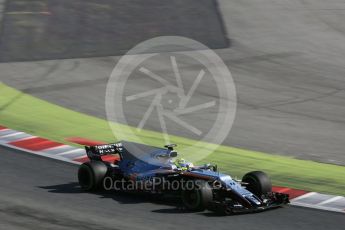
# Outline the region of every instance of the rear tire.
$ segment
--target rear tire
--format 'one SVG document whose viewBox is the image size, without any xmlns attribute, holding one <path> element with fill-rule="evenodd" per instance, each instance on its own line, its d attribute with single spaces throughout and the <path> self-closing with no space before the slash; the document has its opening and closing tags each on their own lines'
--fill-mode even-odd
<svg viewBox="0 0 345 230">
<path fill-rule="evenodd" d="M 186 210 L 195 211 L 204 211 L 208 206 L 211 201 L 212 203 L 213 197 L 212 189 L 210 186 L 206 181 L 198 180 L 194 182 L 194 188 L 190 190 L 184 189 L 181 193 L 181 197 L 183 205 L 188 209 Z"/>
<path fill-rule="evenodd" d="M 267 174 L 261 171 L 252 171 L 254 172 L 250 172 L 244 175 L 242 179 L 242 182 L 248 183 L 248 185 L 246 185 L 246 189 L 248 190 L 260 198 L 264 195 L 268 194 L 268 193 L 272 192 L 272 185 L 270 179 L 267 175 Z"/>
<path fill-rule="evenodd" d="M 79 167 L 78 174 L 78 178 L 79 184 L 84 191 L 94 191 L 98 189 L 102 186 L 103 180 L 107 173 L 108 169 L 107 167 L 103 162 L 99 161 L 93 161 L 85 163 L 84 163 Z"/>
</svg>

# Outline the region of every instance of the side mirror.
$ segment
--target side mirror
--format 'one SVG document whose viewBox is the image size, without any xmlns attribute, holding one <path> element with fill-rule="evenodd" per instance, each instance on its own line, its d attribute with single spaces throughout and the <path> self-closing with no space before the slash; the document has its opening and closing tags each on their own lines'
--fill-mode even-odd
<svg viewBox="0 0 345 230">
<path fill-rule="evenodd" d="M 171 151 L 169 154 L 170 159 L 171 158 L 174 158 L 178 156 L 178 153 L 175 151 Z"/>
<path fill-rule="evenodd" d="M 167 144 L 169 145 L 165 145 L 164 147 L 170 150 L 173 150 L 175 146 L 176 147 L 178 145 L 174 144 Z"/>
</svg>

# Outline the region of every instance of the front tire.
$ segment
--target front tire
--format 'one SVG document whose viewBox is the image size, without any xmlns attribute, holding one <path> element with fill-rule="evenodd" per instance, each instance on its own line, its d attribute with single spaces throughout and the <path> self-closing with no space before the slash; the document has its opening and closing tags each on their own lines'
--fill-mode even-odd
<svg viewBox="0 0 345 230">
<path fill-rule="evenodd" d="M 270 179 L 267 175 L 267 174 L 261 171 L 254 171 L 248 173 L 243 176 L 242 181 L 243 182 L 247 183 L 249 185 L 246 185 L 246 189 L 253 193 L 255 195 L 261 198 L 263 196 L 271 192 L 272 192 L 272 185 Z"/>
<path fill-rule="evenodd" d="M 78 178 L 79 184 L 84 191 L 94 191 L 100 188 L 102 185 L 103 180 L 107 173 L 108 169 L 106 165 L 103 162 L 99 161 L 93 161 L 85 163 L 84 163 L 79 167 L 78 174 Z"/>
<path fill-rule="evenodd" d="M 189 190 L 186 189 L 182 190 L 181 195 L 182 202 L 185 207 L 190 211 L 204 211 L 208 206 L 211 201 L 212 203 L 213 197 L 212 189 L 210 186 L 206 181 L 196 180 L 198 181 L 194 181 L 194 188 Z"/>
</svg>

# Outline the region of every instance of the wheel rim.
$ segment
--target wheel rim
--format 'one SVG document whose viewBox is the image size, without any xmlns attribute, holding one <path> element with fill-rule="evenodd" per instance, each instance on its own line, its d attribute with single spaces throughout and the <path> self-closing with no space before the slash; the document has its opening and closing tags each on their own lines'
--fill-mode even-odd
<svg viewBox="0 0 345 230">
<path fill-rule="evenodd" d="M 197 208 L 199 206 L 200 202 L 200 195 L 198 191 L 196 190 L 193 190 L 189 191 L 184 191 L 183 201 L 188 208 Z"/>
</svg>

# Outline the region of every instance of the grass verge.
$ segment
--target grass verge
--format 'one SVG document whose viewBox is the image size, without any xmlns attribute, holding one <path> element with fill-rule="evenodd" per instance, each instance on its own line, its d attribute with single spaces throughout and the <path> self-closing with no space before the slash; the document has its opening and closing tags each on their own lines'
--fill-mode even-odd
<svg viewBox="0 0 345 230">
<path fill-rule="evenodd" d="M 48 138 L 59 142 L 66 143 L 65 138 L 77 136 L 97 140 L 109 142 L 115 142 L 114 137 L 107 121 L 73 111 L 67 109 L 44 101 L 23 93 L 0 83 L 0 124 L 14 129 L 23 131 L 31 134 Z M 312 161 L 300 160 L 288 157 L 273 155 L 226 146 L 219 146 L 215 151 L 201 162 L 210 162 L 218 164 L 221 171 L 227 172 L 234 176 L 240 177 L 245 173 L 252 170 L 263 170 L 270 174 L 275 185 L 285 186 L 312 191 L 321 192 L 332 194 L 345 195 L 345 167 L 328 164 L 317 163 Z M 164 141 L 162 136 L 157 132 L 143 130 L 139 133 L 135 133 L 146 143 L 149 143 L 155 146 L 161 146 Z M 187 146 L 192 144 L 196 141 L 176 136 L 171 138 L 172 141 L 180 146 Z M 114 124 L 114 128 L 120 133 L 127 133 L 134 128 L 128 126 L 119 124 Z"/>
</svg>

